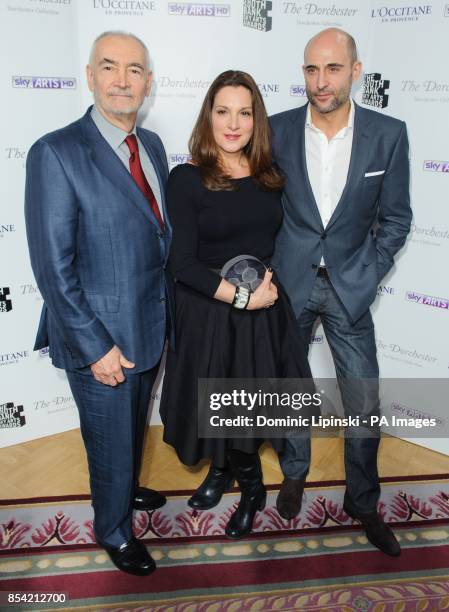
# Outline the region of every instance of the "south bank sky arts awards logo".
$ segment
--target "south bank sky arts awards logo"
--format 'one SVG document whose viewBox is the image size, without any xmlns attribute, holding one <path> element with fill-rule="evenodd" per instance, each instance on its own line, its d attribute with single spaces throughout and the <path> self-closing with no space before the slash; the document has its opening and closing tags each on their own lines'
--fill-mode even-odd
<svg viewBox="0 0 449 612">
<path fill-rule="evenodd" d="M 23 405 L 16 405 L 12 402 L 8 402 L 0 405 L 0 429 L 12 428 L 16 428 L 23 427 L 26 423 Z"/>
<path fill-rule="evenodd" d="M 374 19 L 380 19 L 381 23 L 390 22 L 394 23 L 413 22 L 417 21 L 420 19 L 432 14 L 432 5 L 421 4 L 423 5 L 390 6 L 386 5 L 371 9 L 371 17 Z"/>
<path fill-rule="evenodd" d="M 8 287 L 2 287 L 4 288 L 0 288 L 0 313 L 4 313 L 9 312 L 11 311 L 13 307 L 11 298 L 10 297 L 10 288 Z"/>
<path fill-rule="evenodd" d="M 377 108 L 387 108 L 389 96 L 386 92 L 390 85 L 390 81 L 382 78 L 381 73 L 370 73 L 364 75 L 362 101 L 363 104 Z"/>
<path fill-rule="evenodd" d="M 12 87 L 26 89 L 57 89 L 72 90 L 76 89 L 76 79 L 72 77 L 60 77 L 38 76 L 12 76 Z"/>
<path fill-rule="evenodd" d="M 269 14 L 272 9 L 272 1 L 268 0 L 243 0 L 243 26 L 263 32 L 267 32 L 272 30 L 272 16 Z"/>
<path fill-rule="evenodd" d="M 205 17 L 230 17 L 231 11 L 231 5 L 229 4 L 201 3 L 179 2 L 168 2 L 168 11 L 169 15 L 176 16 Z"/>
</svg>

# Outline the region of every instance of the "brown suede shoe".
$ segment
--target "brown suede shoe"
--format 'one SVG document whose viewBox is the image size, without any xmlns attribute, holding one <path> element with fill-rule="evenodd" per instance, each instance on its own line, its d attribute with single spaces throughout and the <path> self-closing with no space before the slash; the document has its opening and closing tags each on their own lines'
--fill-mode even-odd
<svg viewBox="0 0 449 612">
<path fill-rule="evenodd" d="M 377 547 L 380 551 L 387 555 L 394 557 L 400 556 L 401 552 L 400 546 L 392 530 L 383 520 L 379 515 L 376 510 L 369 513 L 360 513 L 348 507 L 346 502 L 343 507 L 348 516 L 360 522 L 365 531 L 367 538 L 373 546 Z"/>
<path fill-rule="evenodd" d="M 298 480 L 285 478 L 283 482 L 277 497 L 276 504 L 277 510 L 281 517 L 287 520 L 295 518 L 299 513 L 301 509 L 303 492 L 304 490 L 305 480 Z"/>
</svg>

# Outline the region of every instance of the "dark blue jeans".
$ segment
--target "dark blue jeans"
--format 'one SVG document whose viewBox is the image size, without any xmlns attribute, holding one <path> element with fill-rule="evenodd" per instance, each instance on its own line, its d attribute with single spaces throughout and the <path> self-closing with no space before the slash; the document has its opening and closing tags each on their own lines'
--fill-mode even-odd
<svg viewBox="0 0 449 612">
<path fill-rule="evenodd" d="M 378 369 L 373 321 L 369 310 L 357 321 L 353 323 L 327 277 L 317 276 L 311 295 L 298 320 L 301 334 L 308 347 L 315 322 L 319 316 L 333 357 L 345 415 L 366 417 L 379 414 Z M 361 512 L 371 512 L 376 510 L 380 489 L 377 467 L 377 457 L 379 442 L 379 433 L 372 429 L 362 436 L 363 430 L 359 430 L 356 437 L 347 430 L 345 437 L 345 460 L 346 482 L 345 503 L 354 510 Z M 305 431 L 303 436 L 288 438 L 285 451 L 279 458 L 284 477 L 295 479 L 302 479 L 306 477 L 310 468 L 311 449 L 309 432 Z"/>
<path fill-rule="evenodd" d="M 68 371 L 67 375 L 72 392 L 79 411 L 81 432 L 87 453 L 89 469 L 92 504 L 94 511 L 94 532 L 99 543 L 114 547 L 118 547 L 132 538 L 132 506 L 135 488 L 138 482 L 148 409 L 152 388 L 157 374 L 158 366 L 142 374 L 130 374 L 125 370 L 126 381 L 114 387 L 108 386 L 96 381 L 91 374 Z"/>
</svg>

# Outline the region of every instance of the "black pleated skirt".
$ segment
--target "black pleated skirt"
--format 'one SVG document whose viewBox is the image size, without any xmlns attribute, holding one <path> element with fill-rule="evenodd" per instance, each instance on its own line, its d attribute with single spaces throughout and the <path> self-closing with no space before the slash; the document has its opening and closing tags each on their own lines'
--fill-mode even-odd
<svg viewBox="0 0 449 612">
<path fill-rule="evenodd" d="M 251 311 L 241 311 L 221 301 L 207 297 L 180 283 L 176 283 L 176 348 L 168 351 L 160 410 L 161 418 L 164 425 L 164 441 L 173 446 L 182 462 L 187 465 L 194 465 L 203 458 L 209 458 L 218 466 L 226 465 L 227 450 L 235 449 L 254 454 L 265 440 L 257 438 L 233 439 L 199 438 L 197 422 L 198 400 L 198 378 L 311 378 L 306 347 L 300 337 L 297 323 L 288 298 L 277 280 L 273 279 L 278 289 L 278 300 L 271 308 Z M 270 441 L 278 452 L 282 452 L 285 440 L 277 438 Z"/>
</svg>

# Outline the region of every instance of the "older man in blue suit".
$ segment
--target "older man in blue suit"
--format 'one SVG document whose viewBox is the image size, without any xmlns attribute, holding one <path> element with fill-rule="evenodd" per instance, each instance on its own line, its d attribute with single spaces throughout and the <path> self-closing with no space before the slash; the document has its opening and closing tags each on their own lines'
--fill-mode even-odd
<svg viewBox="0 0 449 612">
<path fill-rule="evenodd" d="M 409 200 L 409 172 L 408 143 L 405 124 L 398 120 L 357 106 L 350 97 L 352 83 L 360 76 L 361 68 L 353 38 L 344 31 L 332 28 L 315 35 L 306 45 L 303 70 L 309 104 L 271 117 L 275 158 L 287 178 L 284 194 L 284 224 L 279 233 L 273 265 L 290 297 L 304 340 L 308 346 L 316 318 L 320 317 L 333 356 L 346 415 L 367 417 L 379 414 L 378 370 L 374 329 L 369 307 L 375 299 L 378 284 L 393 265 L 395 255 L 404 244 L 412 218 Z M 344 508 L 350 516 L 361 521 L 369 540 L 387 555 L 398 556 L 401 550 L 392 532 L 376 513 L 380 490 L 377 468 L 378 431 L 347 432 L 345 445 L 346 490 Z M 306 436 L 289 439 L 286 451 L 280 458 L 284 479 L 277 501 L 278 512 L 288 520 L 300 512 L 304 483 L 310 464 L 310 439 Z"/>
<path fill-rule="evenodd" d="M 81 430 L 88 456 L 95 536 L 119 569 L 137 575 L 148 575 L 156 566 L 143 544 L 132 537 L 132 509 L 151 510 L 165 504 L 165 498 L 157 492 L 139 486 L 138 481 L 148 405 L 163 349 L 172 312 L 172 293 L 166 267 L 171 231 L 165 208 L 164 189 L 168 171 L 163 145 L 156 134 L 136 126 L 137 112 L 152 87 L 148 52 L 143 42 L 129 33 L 107 32 L 96 38 L 87 69 L 88 85 L 94 95 L 95 105 L 78 121 L 40 138 L 28 154 L 25 211 L 31 263 L 44 302 L 35 349 L 49 345 L 53 365 L 65 369 L 79 411 Z"/>
</svg>

